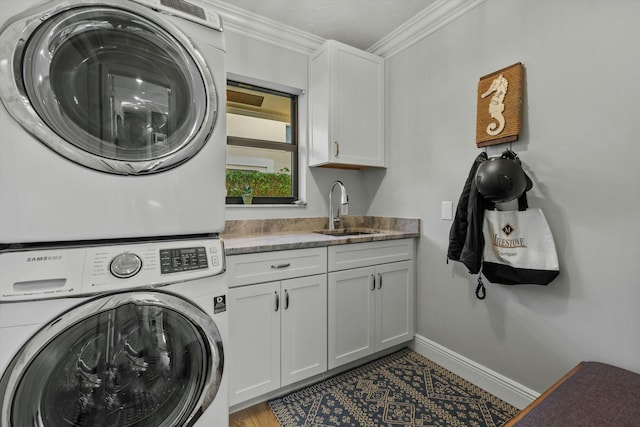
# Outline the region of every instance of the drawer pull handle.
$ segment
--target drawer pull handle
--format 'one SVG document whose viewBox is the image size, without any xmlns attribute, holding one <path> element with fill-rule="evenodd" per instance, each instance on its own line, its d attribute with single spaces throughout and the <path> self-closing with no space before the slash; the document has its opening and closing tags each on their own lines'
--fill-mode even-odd
<svg viewBox="0 0 640 427">
<path fill-rule="evenodd" d="M 335 149 L 335 157 L 339 157 L 340 147 L 339 148 L 339 143 L 338 141 L 334 141 Z"/>
<path fill-rule="evenodd" d="M 281 269 L 285 268 L 290 267 L 291 264 L 289 263 L 285 263 L 281 264 L 277 264 L 271 265 L 271 268 L 274 269 Z"/>
<path fill-rule="evenodd" d="M 285 290 L 285 306 L 284 308 L 285 310 L 289 308 L 289 295 L 287 290 Z"/>
<path fill-rule="evenodd" d="M 381 273 L 379 273 L 377 274 L 378 278 L 378 289 L 381 289 L 382 287 L 382 277 Z"/>
<path fill-rule="evenodd" d="M 275 310 L 273 311 L 277 312 L 279 310 L 280 300 L 279 295 L 277 291 L 275 291 Z"/>
<path fill-rule="evenodd" d="M 370 276 L 371 280 L 371 290 L 374 291 L 376 287 L 375 281 L 375 277 L 372 273 Z"/>
</svg>

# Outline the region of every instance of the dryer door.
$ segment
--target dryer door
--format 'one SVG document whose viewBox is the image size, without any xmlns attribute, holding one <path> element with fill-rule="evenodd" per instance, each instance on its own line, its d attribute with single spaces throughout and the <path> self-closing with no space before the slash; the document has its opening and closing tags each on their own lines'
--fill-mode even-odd
<svg viewBox="0 0 640 427">
<path fill-rule="evenodd" d="M 194 156 L 205 144 L 215 125 L 218 99 L 210 71 L 201 54 L 179 30 L 152 10 L 127 1 L 70 0 L 32 10 L 11 20 L 0 35 L 0 96 L 8 111 L 24 128 L 57 153 L 81 165 L 104 172 L 129 175 L 154 173 L 174 167 Z"/>
<path fill-rule="evenodd" d="M 160 291 L 119 293 L 96 298 L 73 308 L 44 327 L 29 340 L 14 358 L 0 381 L 0 425 L 9 427 L 30 426 L 64 427 L 69 426 L 189 426 L 212 402 L 219 387 L 223 368 L 223 352 L 220 334 L 214 322 L 206 313 L 178 296 Z"/>
</svg>

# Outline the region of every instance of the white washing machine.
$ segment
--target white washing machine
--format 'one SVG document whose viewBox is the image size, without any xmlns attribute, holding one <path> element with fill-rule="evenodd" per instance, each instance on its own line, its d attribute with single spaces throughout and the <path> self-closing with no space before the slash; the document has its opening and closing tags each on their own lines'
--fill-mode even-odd
<svg viewBox="0 0 640 427">
<path fill-rule="evenodd" d="M 224 345 L 227 340 L 226 284 L 224 276 L 224 255 L 222 242 L 215 238 L 206 239 L 174 240 L 92 247 L 70 247 L 0 253 L 0 425 L 4 427 L 35 426 L 49 427 L 120 426 L 155 427 L 181 426 L 228 427 L 228 387 Z"/>
<path fill-rule="evenodd" d="M 191 0 L 58 0 L 42 3 L 38 0 L 2 0 L 0 19 L 0 121 L 0 244 L 51 242 L 217 233 L 224 228 L 226 126 L 225 122 L 226 80 L 224 36 L 220 17 L 205 3 Z"/>
</svg>

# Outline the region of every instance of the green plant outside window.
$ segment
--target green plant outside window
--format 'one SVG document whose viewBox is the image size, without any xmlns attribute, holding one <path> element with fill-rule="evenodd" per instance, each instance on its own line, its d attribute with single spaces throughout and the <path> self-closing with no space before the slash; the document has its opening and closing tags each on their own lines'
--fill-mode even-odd
<svg viewBox="0 0 640 427">
<path fill-rule="evenodd" d="M 226 170 L 226 177 L 227 197 L 240 197 L 247 192 L 247 186 L 255 197 L 258 195 L 262 197 L 290 197 L 292 191 L 291 172 L 287 169 L 283 169 L 276 173 L 268 173 L 256 171 Z"/>
</svg>

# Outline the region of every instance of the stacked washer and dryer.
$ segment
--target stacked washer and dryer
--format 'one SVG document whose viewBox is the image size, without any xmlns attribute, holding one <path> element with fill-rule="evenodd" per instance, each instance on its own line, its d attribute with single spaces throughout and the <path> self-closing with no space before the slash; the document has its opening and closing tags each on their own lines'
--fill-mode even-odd
<svg viewBox="0 0 640 427">
<path fill-rule="evenodd" d="M 4 427 L 33 426 L 228 426 L 227 376 L 224 359 L 227 326 L 224 246 L 218 235 L 224 228 L 225 164 L 225 46 L 220 17 L 199 0 L 3 0 L 0 12 L 0 228 L 0 425 Z"/>
</svg>

